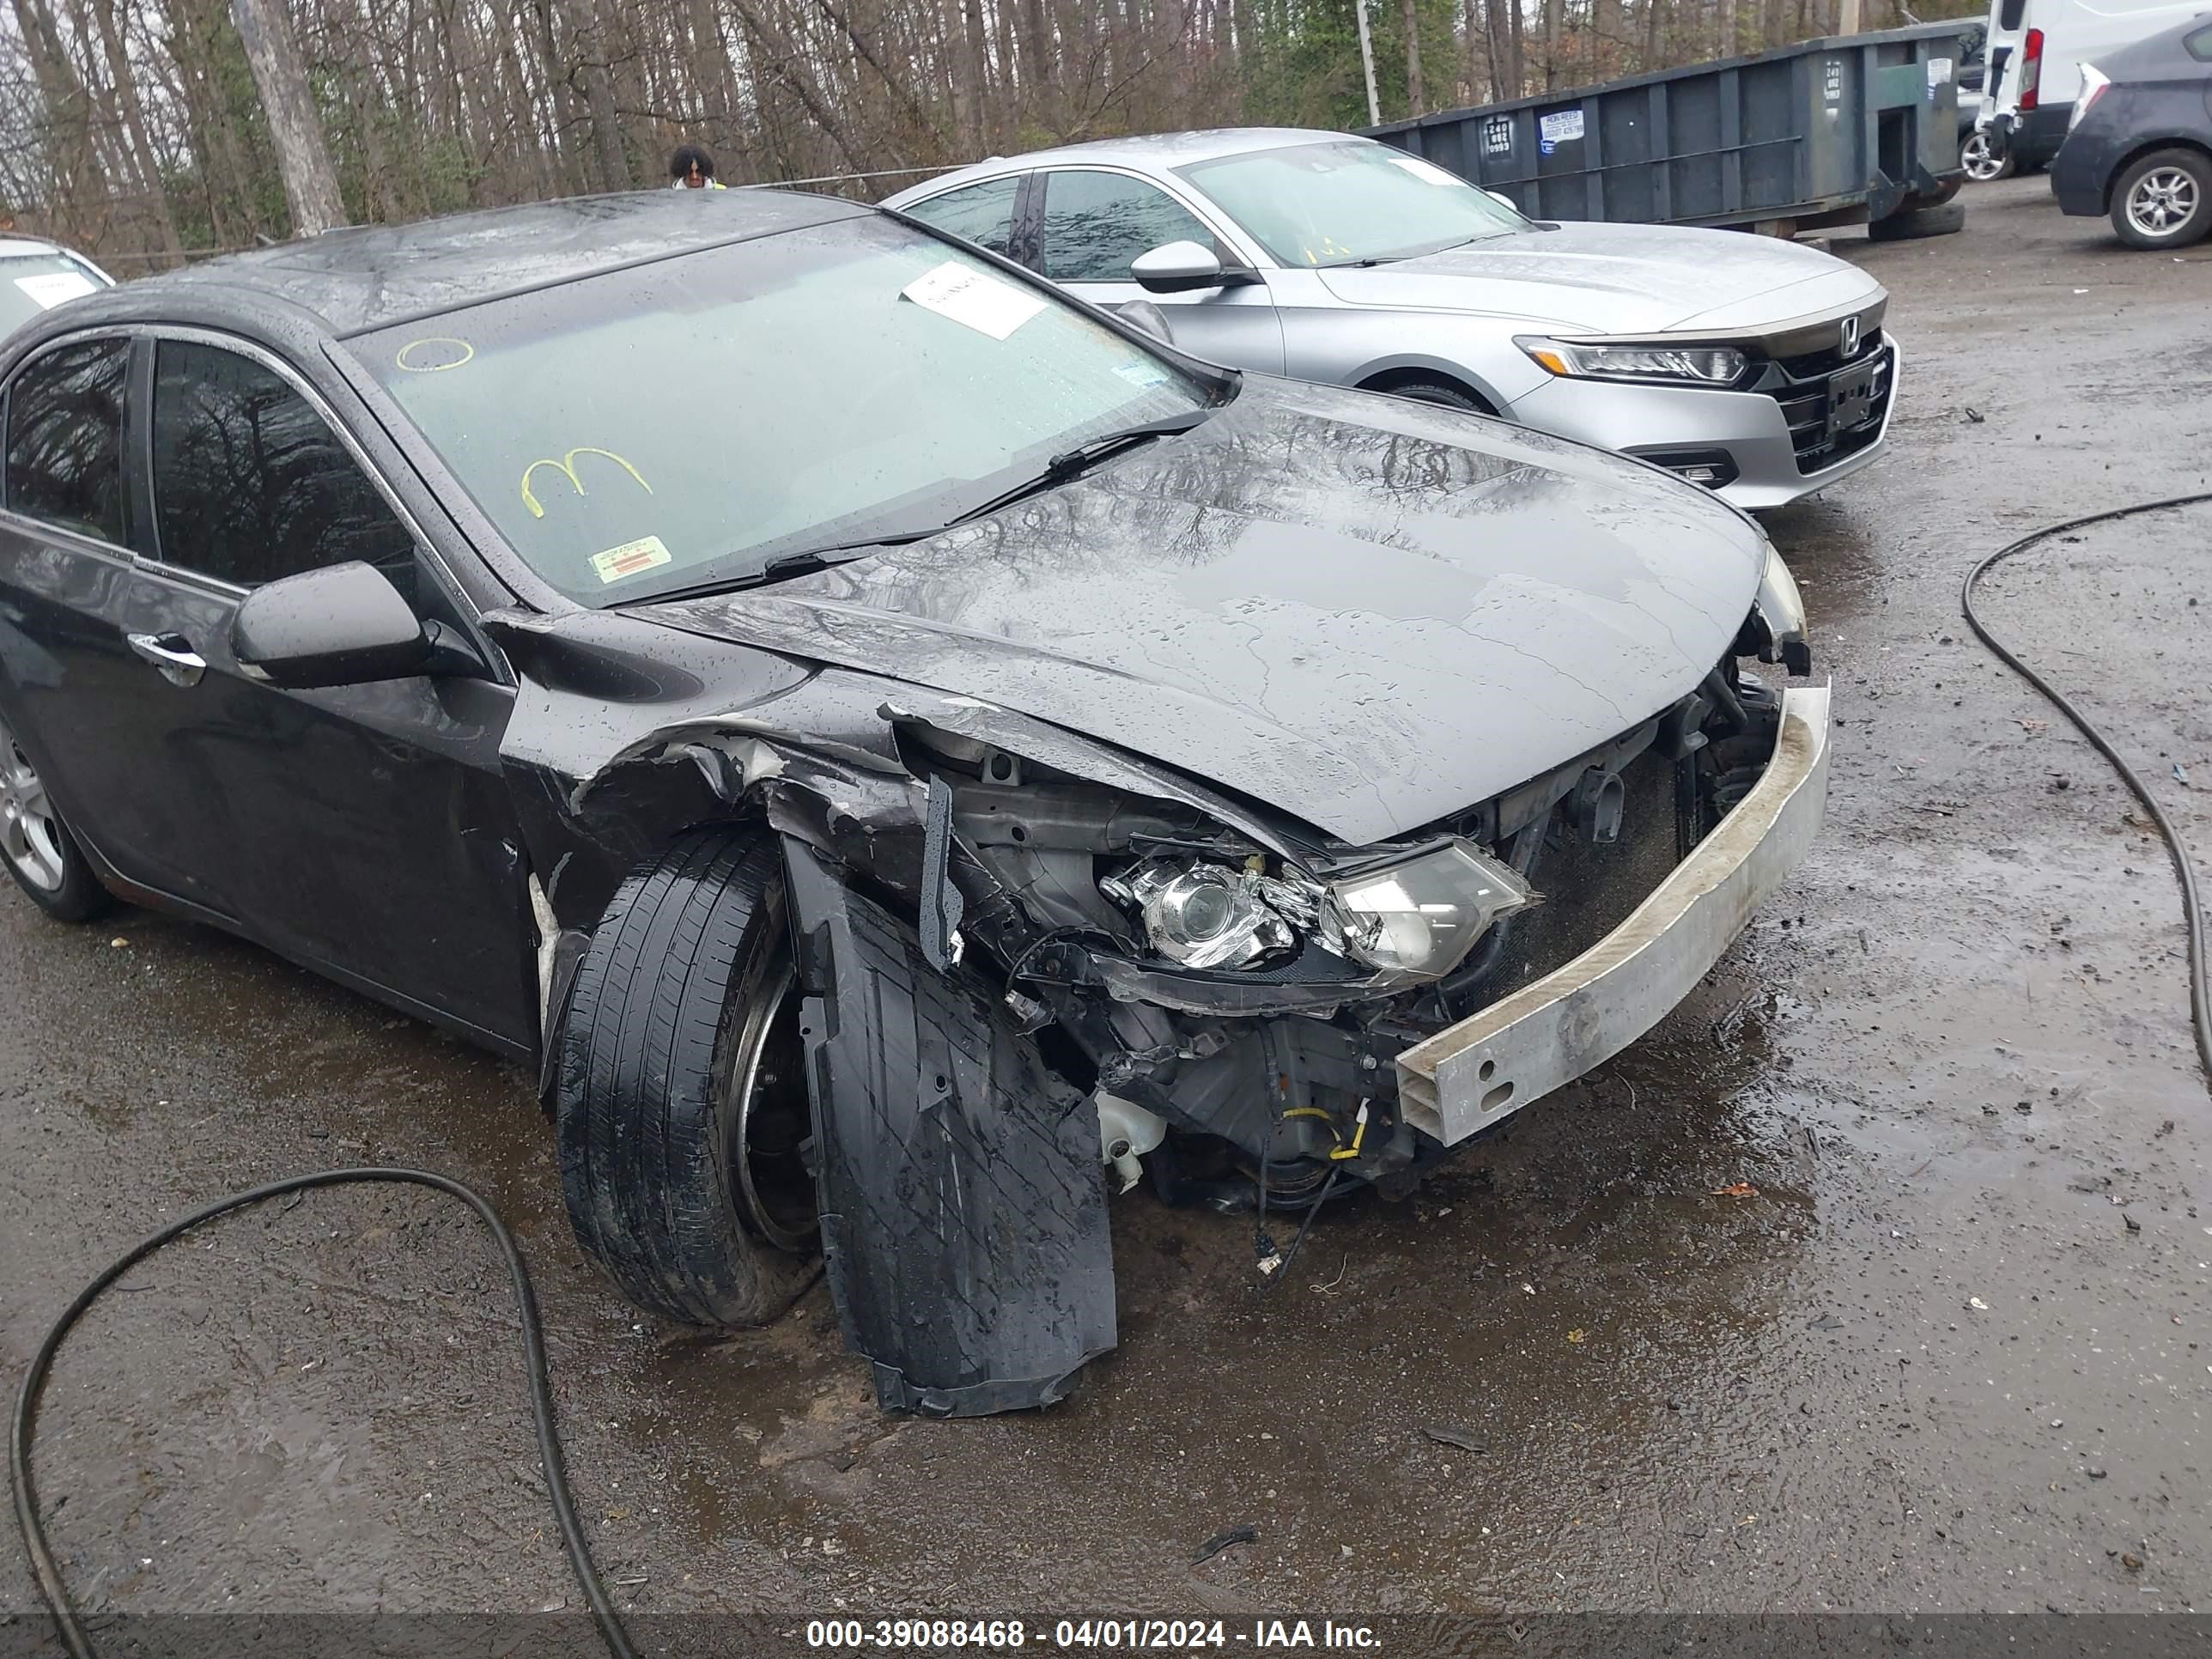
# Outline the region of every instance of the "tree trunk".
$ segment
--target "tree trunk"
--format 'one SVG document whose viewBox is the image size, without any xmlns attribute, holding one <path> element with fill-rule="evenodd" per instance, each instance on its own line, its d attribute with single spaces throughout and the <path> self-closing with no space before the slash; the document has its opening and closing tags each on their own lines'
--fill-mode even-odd
<svg viewBox="0 0 2212 1659">
<path fill-rule="evenodd" d="M 1416 0 L 1403 0 L 1403 15 L 1408 106 L 1407 118 L 1417 117 L 1426 112 L 1426 100 L 1423 71 L 1419 13 Z"/>
<path fill-rule="evenodd" d="M 289 20 L 279 0 L 230 0 L 232 13 L 258 88 L 282 176 L 295 235 L 313 235 L 343 224 L 346 218 L 335 173 Z"/>
<path fill-rule="evenodd" d="M 570 14 L 575 23 L 574 34 L 577 58 L 589 112 L 594 150 L 599 167 L 603 188 L 612 191 L 630 189 L 635 182 L 623 147 L 605 29 L 592 0 L 575 0 L 575 9 Z"/>
<path fill-rule="evenodd" d="M 1592 0 L 1591 15 L 1590 82 L 1595 84 L 1611 78 L 1625 65 L 1626 49 L 1623 0 Z"/>
</svg>

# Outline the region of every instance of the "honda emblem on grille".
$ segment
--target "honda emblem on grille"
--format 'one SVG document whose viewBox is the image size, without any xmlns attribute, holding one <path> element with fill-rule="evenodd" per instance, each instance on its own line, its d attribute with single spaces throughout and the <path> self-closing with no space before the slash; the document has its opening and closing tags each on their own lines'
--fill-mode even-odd
<svg viewBox="0 0 2212 1659">
<path fill-rule="evenodd" d="M 1860 343 L 1860 319 L 1854 315 L 1843 319 L 1841 329 L 1841 350 L 1843 357 L 1847 360 L 1857 355 Z"/>
</svg>

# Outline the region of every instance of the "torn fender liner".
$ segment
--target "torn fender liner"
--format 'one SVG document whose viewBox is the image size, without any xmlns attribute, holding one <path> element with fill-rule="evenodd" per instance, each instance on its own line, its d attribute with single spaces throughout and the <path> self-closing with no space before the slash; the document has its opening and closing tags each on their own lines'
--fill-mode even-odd
<svg viewBox="0 0 2212 1659">
<path fill-rule="evenodd" d="M 843 884 L 835 866 L 788 836 L 783 842 L 801 964 L 826 1273 L 849 1346 L 872 1363 L 881 1406 L 933 1416 L 968 1416 L 1051 1404 L 1066 1395 L 1081 1366 L 1115 1344 L 1114 1282 L 1097 1127 L 1089 1100 L 1050 1077 L 988 981 L 971 969 L 934 970 L 907 923 Z"/>
</svg>

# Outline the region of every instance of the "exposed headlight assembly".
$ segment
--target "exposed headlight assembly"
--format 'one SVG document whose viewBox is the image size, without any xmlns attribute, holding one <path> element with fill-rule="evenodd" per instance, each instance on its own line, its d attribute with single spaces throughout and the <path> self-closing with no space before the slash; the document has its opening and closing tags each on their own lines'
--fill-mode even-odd
<svg viewBox="0 0 2212 1659">
<path fill-rule="evenodd" d="M 1382 971 L 1421 979 L 1439 979 L 1456 967 L 1497 920 L 1534 902 L 1534 891 L 1516 871 L 1463 840 L 1454 839 L 1411 856 L 1328 883 L 1322 910 L 1322 943 Z"/>
<path fill-rule="evenodd" d="M 1593 343 L 1535 337 L 1516 337 L 1516 344 L 1552 374 L 1565 377 L 1668 382 L 1725 386 L 1741 379 L 1749 363 L 1746 354 L 1735 347 L 1631 343 Z"/>
<path fill-rule="evenodd" d="M 1766 636 L 1758 654 L 1764 662 L 1781 662 L 1793 677 L 1810 674 L 1812 665 L 1805 611 L 1796 582 L 1777 550 L 1770 546 L 1754 604 L 1754 617 Z"/>
<path fill-rule="evenodd" d="M 1098 882 L 1101 891 L 1138 913 L 1151 947 L 1167 960 L 1194 969 L 1246 968 L 1293 947 L 1297 938 L 1288 922 L 1268 903 L 1263 891 L 1273 884 L 1246 870 L 1192 860 L 1154 858 Z"/>
</svg>

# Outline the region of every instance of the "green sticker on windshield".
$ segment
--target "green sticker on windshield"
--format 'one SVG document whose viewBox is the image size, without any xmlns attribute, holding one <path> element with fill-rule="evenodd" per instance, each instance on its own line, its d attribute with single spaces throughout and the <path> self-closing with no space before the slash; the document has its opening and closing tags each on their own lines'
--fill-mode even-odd
<svg viewBox="0 0 2212 1659">
<path fill-rule="evenodd" d="M 672 556 L 657 536 L 647 536 L 593 555 L 590 562 L 604 584 L 610 584 L 673 562 Z"/>
<path fill-rule="evenodd" d="M 1145 358 L 1133 358 L 1114 366 L 1114 374 L 1135 386 L 1149 388 L 1166 384 L 1170 377 L 1165 369 L 1157 363 Z"/>
</svg>

